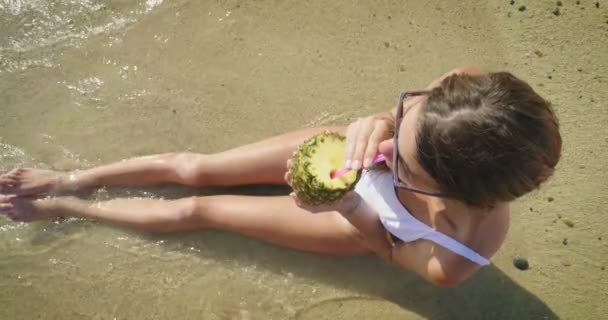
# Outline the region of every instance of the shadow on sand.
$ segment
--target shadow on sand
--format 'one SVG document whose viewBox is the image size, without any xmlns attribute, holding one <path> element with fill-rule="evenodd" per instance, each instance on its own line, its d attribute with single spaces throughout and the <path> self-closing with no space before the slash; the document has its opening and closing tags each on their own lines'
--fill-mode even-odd
<svg viewBox="0 0 608 320">
<path fill-rule="evenodd" d="M 432 286 L 413 273 L 395 268 L 386 264 L 372 255 L 344 257 L 330 257 L 291 250 L 272 245 L 238 235 L 222 232 L 211 231 L 203 233 L 145 234 L 152 240 L 163 240 L 170 245 L 167 250 L 182 248 L 189 254 L 204 254 L 204 258 L 228 262 L 237 262 L 244 265 L 254 264 L 258 267 L 283 276 L 286 270 L 298 277 L 310 279 L 360 293 L 360 297 L 353 298 L 363 300 L 378 299 L 390 302 L 425 319 L 558 319 L 557 315 L 544 303 L 532 293 L 517 284 L 498 268 L 493 265 L 484 268 L 465 283 L 455 288 L 440 288 Z M 198 190 L 193 195 L 192 190 L 176 187 L 146 189 L 145 196 L 154 193 L 165 198 L 176 198 L 185 196 L 219 194 L 276 195 L 285 195 L 288 191 L 284 187 L 266 186 L 247 186 L 227 189 L 221 188 Z M 296 312 L 295 319 L 310 319 L 304 314 L 313 313 L 310 309 L 328 307 L 321 305 L 332 301 L 320 301 Z M 109 191 L 109 196 L 125 196 L 125 189 Z M 185 249 L 202 245 L 213 250 L 203 250 L 204 253 Z M 344 302 L 339 297 L 336 301 L 336 308 Z M 264 252 L 261 256 L 255 253 Z"/>
</svg>

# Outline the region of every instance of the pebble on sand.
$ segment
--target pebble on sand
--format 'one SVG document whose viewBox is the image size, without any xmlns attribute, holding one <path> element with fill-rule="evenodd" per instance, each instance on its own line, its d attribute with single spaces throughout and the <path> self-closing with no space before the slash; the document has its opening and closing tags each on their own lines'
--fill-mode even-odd
<svg viewBox="0 0 608 320">
<path fill-rule="evenodd" d="M 525 11 L 527 9 L 525 5 L 523 5 L 521 6 L 517 9 L 521 12 Z"/>
<path fill-rule="evenodd" d="M 527 259 L 522 257 L 517 257 L 513 260 L 513 264 L 517 269 L 522 270 L 526 270 L 529 268 L 529 264 Z"/>
<path fill-rule="evenodd" d="M 547 201 L 549 202 L 553 202 L 554 200 L 554 198 L 552 197 L 547 197 Z"/>
<path fill-rule="evenodd" d="M 562 242 L 563 245 L 568 245 L 568 239 L 566 238 L 564 238 Z"/>
<path fill-rule="evenodd" d="M 573 228 L 575 224 L 574 223 L 573 221 L 567 218 L 562 218 L 561 221 L 567 226 L 571 228 Z"/>
<path fill-rule="evenodd" d="M 557 1 L 556 4 L 558 6 L 562 6 L 563 5 L 562 1 Z"/>
<path fill-rule="evenodd" d="M 556 9 L 552 11 L 553 15 L 558 16 L 560 16 L 560 10 L 558 6 L 557 8 L 554 8 Z"/>
</svg>

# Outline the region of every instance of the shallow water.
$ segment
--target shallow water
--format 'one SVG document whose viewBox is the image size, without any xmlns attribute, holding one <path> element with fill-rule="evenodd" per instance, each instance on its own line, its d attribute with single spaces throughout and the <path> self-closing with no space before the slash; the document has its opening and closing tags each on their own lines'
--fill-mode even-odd
<svg viewBox="0 0 608 320">
<path fill-rule="evenodd" d="M 290 251 L 231 234 L 216 232 L 169 235 L 149 235 L 78 220 L 23 225 L 0 220 L 0 319 L 372 319 L 598 319 L 606 314 L 608 250 L 607 206 L 608 175 L 602 167 L 608 157 L 608 110 L 603 102 L 608 98 L 608 3 L 564 1 L 559 17 L 552 13 L 556 2 L 528 3 L 524 12 L 504 1 L 473 1 L 457 6 L 441 1 L 373 1 L 363 4 L 346 1 L 188 1 L 0 0 L 0 171 L 21 165 L 73 170 L 137 155 L 184 150 L 203 152 L 218 151 L 297 128 L 329 124 L 344 124 L 360 116 L 391 108 L 400 90 L 418 88 L 458 64 L 474 63 L 493 70 L 507 69 L 522 77 L 554 103 L 563 127 L 564 155 L 557 174 L 545 188 L 515 203 L 509 239 L 491 265 L 458 289 L 434 289 L 411 274 L 388 267 L 373 257 L 331 258 Z M 157 188 L 115 192 L 122 196 L 181 196 L 202 192 L 178 188 Z M 520 255 L 529 258 L 531 269 L 523 272 L 513 268 L 512 259 Z M 247 188 L 227 192 L 283 192 L 275 189 Z M 94 199 L 115 195 L 103 190 L 91 195 Z M 561 222 L 565 217 L 575 222 L 573 229 Z"/>
</svg>

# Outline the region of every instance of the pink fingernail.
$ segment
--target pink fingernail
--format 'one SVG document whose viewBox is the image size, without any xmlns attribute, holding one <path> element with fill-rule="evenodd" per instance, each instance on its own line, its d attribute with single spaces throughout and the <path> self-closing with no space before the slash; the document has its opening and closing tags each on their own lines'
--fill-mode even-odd
<svg viewBox="0 0 608 320">
<path fill-rule="evenodd" d="M 354 160 L 353 162 L 352 160 L 352 165 L 351 169 L 356 170 L 360 169 L 360 161 L 358 160 Z"/>
<path fill-rule="evenodd" d="M 364 161 L 364 168 L 369 168 L 372 164 L 372 159 L 368 158 L 367 157 Z"/>
<path fill-rule="evenodd" d="M 350 170 L 351 166 L 351 160 L 346 160 L 345 163 L 345 168 L 349 168 Z"/>
</svg>

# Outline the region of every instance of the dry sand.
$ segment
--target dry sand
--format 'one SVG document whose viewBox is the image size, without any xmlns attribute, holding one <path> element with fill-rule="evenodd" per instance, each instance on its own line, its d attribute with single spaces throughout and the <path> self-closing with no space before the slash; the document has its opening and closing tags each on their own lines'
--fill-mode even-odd
<svg viewBox="0 0 608 320">
<path fill-rule="evenodd" d="M 599 319 L 606 315 L 608 258 L 607 190 L 608 130 L 601 126 L 608 121 L 608 78 L 608 2 L 564 1 L 556 16 L 556 1 L 474 1 L 460 2 L 434 1 L 268 1 L 106 1 L 59 5 L 38 1 L 24 8 L 15 1 L 0 1 L 0 170 L 22 165 L 66 169 L 82 168 L 137 155 L 185 150 L 211 153 L 298 128 L 329 124 L 345 124 L 358 117 L 391 108 L 401 90 L 419 88 L 451 68 L 468 62 L 493 70 L 507 70 L 525 79 L 554 104 L 562 125 L 565 152 L 555 177 L 541 190 L 515 203 L 509 239 L 491 265 L 459 288 L 440 289 L 429 286 L 414 275 L 388 267 L 373 257 L 329 258 L 285 250 L 234 235 L 221 233 L 152 236 L 81 221 L 19 225 L 3 220 L 0 229 L 0 319 L 552 319 Z M 152 196 L 157 194 L 173 196 L 192 194 L 192 190 L 164 188 L 116 192 L 120 195 Z M 531 269 L 520 272 L 511 263 L 515 256 L 527 257 Z M 268 189 L 236 189 L 229 192 L 276 192 Z M 113 195 L 102 190 L 90 196 L 101 198 Z"/>
</svg>

